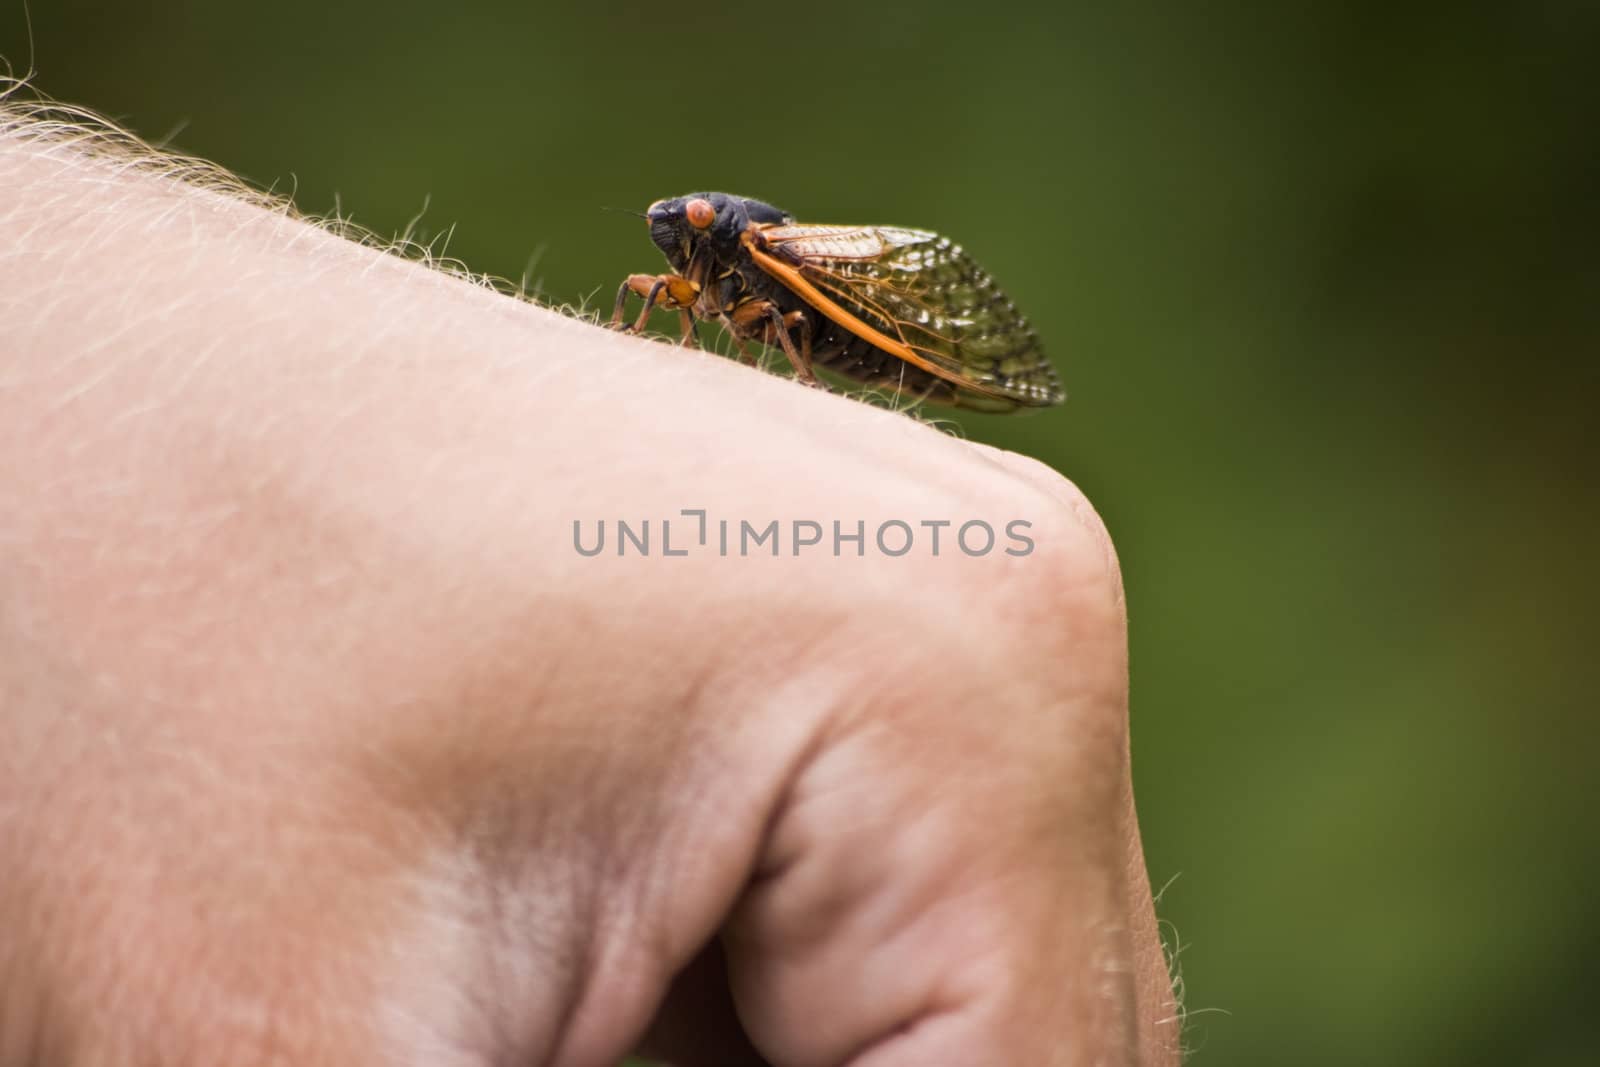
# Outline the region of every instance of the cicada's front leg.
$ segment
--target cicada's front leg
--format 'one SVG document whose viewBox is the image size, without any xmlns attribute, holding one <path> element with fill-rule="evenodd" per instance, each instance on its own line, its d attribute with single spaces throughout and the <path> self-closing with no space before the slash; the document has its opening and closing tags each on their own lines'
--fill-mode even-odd
<svg viewBox="0 0 1600 1067">
<path fill-rule="evenodd" d="M 777 344 L 785 353 L 801 382 L 816 387 L 823 387 L 812 369 L 811 350 L 812 343 L 810 321 L 802 311 L 796 310 L 784 315 L 771 300 L 755 298 L 738 305 L 726 316 L 737 334 L 755 338 L 768 345 Z M 798 327 L 800 335 L 798 348 L 790 332 Z"/>
<path fill-rule="evenodd" d="M 680 311 L 684 321 L 684 335 L 686 340 L 694 328 L 691 310 L 699 294 L 699 286 L 683 276 L 675 274 L 652 275 L 648 274 L 632 274 L 619 287 L 610 323 L 611 327 L 633 332 L 642 332 L 652 310 L 658 307 Z M 629 326 L 622 323 L 626 297 L 630 291 L 644 298 L 644 305 L 636 321 Z"/>
</svg>

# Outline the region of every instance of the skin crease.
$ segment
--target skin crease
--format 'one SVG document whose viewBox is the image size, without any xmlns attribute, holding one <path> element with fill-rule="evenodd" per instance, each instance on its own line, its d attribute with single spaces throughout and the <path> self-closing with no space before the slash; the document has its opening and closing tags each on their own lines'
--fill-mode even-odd
<svg viewBox="0 0 1600 1067">
<path fill-rule="evenodd" d="M 1175 1064 L 1179 1039 L 1133 812 L 1128 762 L 1126 636 L 1119 574 L 1108 537 L 1083 496 L 1049 469 L 733 362 L 609 333 L 341 238 L 241 199 L 47 137 L 13 116 L 0 138 L 0 930 L 0 1064 L 609 1064 L 638 1046 L 681 1065 Z M 685 507 L 732 519 L 866 522 L 939 519 L 1031 522 L 1032 555 L 942 553 L 730 556 L 579 556 L 572 522 L 674 517 Z"/>
</svg>

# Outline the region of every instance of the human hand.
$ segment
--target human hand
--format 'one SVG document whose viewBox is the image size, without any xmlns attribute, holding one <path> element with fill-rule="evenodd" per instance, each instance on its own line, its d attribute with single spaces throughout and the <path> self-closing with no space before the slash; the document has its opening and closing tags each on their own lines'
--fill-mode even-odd
<svg viewBox="0 0 1600 1067">
<path fill-rule="evenodd" d="M 0 1063 L 609 1063 L 636 1046 L 679 1063 L 891 1064 L 1176 1063 L 1176 1031 L 1133 814 L 1127 751 L 1126 639 L 1117 563 L 1099 521 L 1077 490 L 1040 465 L 702 354 L 609 334 L 165 174 L 51 140 L 15 120 L 0 136 L 0 495 L 0 693 Z M 717 552 L 717 520 L 780 523 L 780 554 Z M 652 554 L 617 554 L 615 520 L 653 520 Z M 991 552 L 968 556 L 953 539 L 966 520 L 984 520 L 999 536 Z M 912 551 L 887 556 L 873 535 L 896 519 L 913 531 Z M 587 543 L 603 519 L 614 539 L 593 558 L 574 550 L 574 522 Z M 824 543 L 792 554 L 795 520 L 819 523 Z M 1007 556 L 1011 521 L 1023 520 L 1032 551 Z M 867 536 L 832 553 L 832 522 Z M 685 509 L 704 509 L 712 531 L 702 547 Z M 662 518 L 670 520 L 680 557 L 661 554 Z M 937 557 L 925 524 L 949 520 Z"/>
</svg>

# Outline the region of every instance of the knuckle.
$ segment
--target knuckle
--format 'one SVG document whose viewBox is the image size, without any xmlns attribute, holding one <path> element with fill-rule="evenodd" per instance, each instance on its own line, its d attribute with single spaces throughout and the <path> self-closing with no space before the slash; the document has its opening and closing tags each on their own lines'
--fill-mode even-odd
<svg viewBox="0 0 1600 1067">
<path fill-rule="evenodd" d="M 1120 619 L 1124 610 L 1124 593 L 1120 565 L 1109 531 L 1097 510 L 1078 486 L 1042 462 L 1016 454 L 996 452 L 993 456 L 1008 475 L 1003 491 L 1008 498 L 1005 505 L 1029 524 L 1035 549 L 1019 560 L 1013 578 L 1034 591 L 1035 597 L 1097 616 L 1109 615 Z"/>
<path fill-rule="evenodd" d="M 1127 686 L 1127 627 L 1122 581 L 1112 540 L 1096 509 L 1078 487 L 1042 463 L 1009 455 L 1001 461 L 1011 476 L 1004 481 L 1002 506 L 1031 521 L 1032 553 L 1010 560 L 999 585 L 982 591 L 988 614 L 1008 650 L 1009 667 L 1030 679 L 1039 700 L 1060 706 L 1063 699 L 1074 709 L 1073 719 L 1090 734 L 1103 734 L 1114 749 L 1125 727 Z"/>
</svg>

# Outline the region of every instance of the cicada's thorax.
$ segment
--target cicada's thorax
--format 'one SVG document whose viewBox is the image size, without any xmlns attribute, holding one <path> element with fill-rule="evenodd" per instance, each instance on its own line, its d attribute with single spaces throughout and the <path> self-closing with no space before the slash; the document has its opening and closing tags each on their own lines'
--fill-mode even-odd
<svg viewBox="0 0 1600 1067">
<path fill-rule="evenodd" d="M 769 300 L 788 311 L 795 305 L 804 306 L 785 288 L 756 266 L 741 244 L 704 238 L 692 244 L 680 273 L 694 285 L 697 295 L 692 310 L 697 317 L 724 321 L 737 309 L 753 300 Z"/>
</svg>

